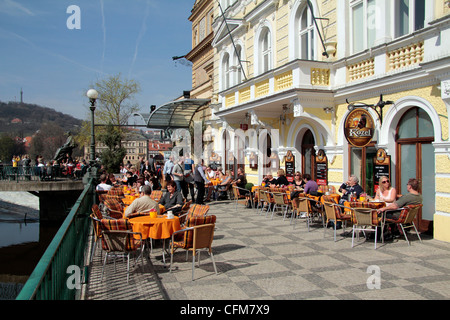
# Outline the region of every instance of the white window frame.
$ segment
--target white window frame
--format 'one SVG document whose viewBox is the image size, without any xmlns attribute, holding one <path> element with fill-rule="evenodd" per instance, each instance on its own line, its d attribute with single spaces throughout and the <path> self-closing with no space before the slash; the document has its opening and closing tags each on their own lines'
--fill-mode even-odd
<svg viewBox="0 0 450 320">
<path fill-rule="evenodd" d="M 365 50 L 373 46 L 376 40 L 377 34 L 376 30 L 377 26 L 376 17 L 378 16 L 376 11 L 377 9 L 376 4 L 376 0 L 355 0 L 351 1 L 349 11 L 350 9 L 350 35 L 351 39 L 350 44 L 350 50 L 352 54 Z M 363 25 L 361 27 L 363 31 L 362 37 L 363 38 L 359 40 L 362 41 L 362 48 L 355 48 L 355 42 L 354 17 L 354 12 L 355 8 L 362 5 L 362 20 Z M 369 42 L 369 32 L 372 30 L 373 33 L 371 42 Z M 369 2 L 373 2 L 370 5 Z"/>
<path fill-rule="evenodd" d="M 220 76 L 221 82 L 221 86 L 220 86 L 222 91 L 227 89 L 231 87 L 231 77 L 230 62 L 231 60 L 230 55 L 227 51 L 225 52 L 224 52 L 221 58 L 221 71 L 220 69 L 221 78 Z"/>
<path fill-rule="evenodd" d="M 259 26 L 255 34 L 254 57 L 255 75 L 259 75 L 264 73 L 272 69 L 274 65 L 273 62 L 273 52 L 275 52 L 274 39 L 273 40 L 274 35 L 272 25 L 266 20 L 259 24 Z M 263 50 L 263 44 L 265 32 L 268 32 L 268 36 L 267 38 L 269 42 L 268 45 L 267 50 Z M 267 71 L 264 67 L 264 57 L 267 57 L 268 62 Z"/>
<path fill-rule="evenodd" d="M 306 4 L 301 11 L 299 18 L 298 32 L 299 58 L 306 60 L 316 60 L 317 58 L 316 38 L 317 38 L 316 32 L 312 15 L 310 10 Z M 306 34 L 307 48 L 306 56 L 303 56 L 303 41 L 302 37 Z M 302 20 L 305 14 L 306 16 L 306 20 L 307 24 L 305 29 L 302 29 Z"/>
<path fill-rule="evenodd" d="M 399 34 L 399 29 L 401 20 L 399 14 L 399 6 L 400 0 L 394 0 L 392 2 L 393 22 L 394 20 L 393 28 L 392 32 L 393 38 L 398 38 L 410 34 L 420 29 L 415 30 L 416 18 L 415 14 L 416 10 L 416 0 L 409 0 L 408 17 L 408 29 L 403 34 Z M 427 0 L 425 0 L 424 9 L 425 10 L 424 15 L 423 27 L 427 26 L 426 25 L 427 19 L 427 15 L 429 8 L 427 5 Z"/>
</svg>

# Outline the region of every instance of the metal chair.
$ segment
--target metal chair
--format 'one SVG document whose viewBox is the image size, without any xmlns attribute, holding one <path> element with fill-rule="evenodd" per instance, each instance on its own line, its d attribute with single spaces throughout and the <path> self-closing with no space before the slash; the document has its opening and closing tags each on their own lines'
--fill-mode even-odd
<svg viewBox="0 0 450 320">
<path fill-rule="evenodd" d="M 144 247 L 142 239 L 142 234 L 137 232 L 133 232 L 131 225 L 127 219 L 120 219 L 116 220 L 106 219 L 101 219 L 102 237 L 102 247 L 106 254 L 103 264 L 101 280 L 103 278 L 104 270 L 108 257 L 114 257 L 114 270 L 116 270 L 115 265 L 115 259 L 118 257 L 127 257 L 127 283 L 129 283 L 129 277 L 130 255 L 139 251 L 143 264 L 143 255 L 142 255 Z M 134 238 L 138 236 L 138 239 Z"/>
<path fill-rule="evenodd" d="M 252 193 L 248 190 L 243 188 L 236 187 L 238 186 L 233 185 L 232 187 L 233 189 L 233 193 L 235 201 L 235 209 L 237 212 L 237 208 L 239 201 L 243 202 L 246 206 L 248 203 L 249 200 L 250 202 L 253 208 L 253 202 L 250 193 Z M 241 194 L 239 190 L 241 190 L 245 191 L 245 194 Z M 247 197 L 246 193 L 250 194 Z"/>
<path fill-rule="evenodd" d="M 377 210 L 370 208 L 366 208 L 354 207 L 353 209 L 354 217 L 352 233 L 352 249 L 354 246 L 354 241 L 355 231 L 362 231 L 364 235 L 367 241 L 366 231 L 375 232 L 375 249 L 377 249 L 377 236 L 379 223 L 378 219 Z M 357 240 L 359 240 L 359 232 L 357 234 Z"/>
<path fill-rule="evenodd" d="M 407 205 L 403 208 L 398 218 L 399 219 L 385 219 L 385 223 L 389 224 L 393 224 L 400 225 L 401 229 L 406 241 L 407 241 L 408 245 L 410 245 L 410 241 L 408 239 L 405 229 L 411 228 L 415 228 L 414 229 L 421 243 L 422 241 L 420 235 L 414 223 L 415 216 L 416 216 L 420 209 L 423 205 L 422 204 L 419 204 L 415 205 Z"/>
<path fill-rule="evenodd" d="M 334 240 L 336 243 L 336 236 L 337 222 L 341 222 L 343 225 L 343 230 L 345 233 L 345 229 L 347 222 L 352 220 L 352 215 L 350 214 L 344 214 L 342 211 L 342 207 L 338 204 L 326 201 L 322 204 L 324 204 L 325 211 L 326 221 L 324 221 L 324 238 L 325 236 L 327 227 L 329 222 L 333 221 L 334 227 Z M 352 208 L 348 208 L 352 210 L 354 209 Z"/>
<path fill-rule="evenodd" d="M 287 193 L 283 192 L 272 192 L 271 194 L 273 198 L 274 202 L 274 207 L 272 211 L 272 220 L 275 211 L 277 207 L 281 207 L 283 214 L 283 222 L 285 219 L 288 211 L 291 206 L 287 196 Z"/>
<path fill-rule="evenodd" d="M 193 217 L 189 219 L 186 225 L 186 228 L 178 231 L 172 234 L 170 249 L 171 253 L 171 259 L 169 271 L 172 272 L 173 260 L 173 255 L 177 249 L 185 249 L 187 254 L 190 250 L 192 253 L 192 281 L 194 280 L 195 258 L 198 252 L 198 266 L 200 266 L 200 252 L 202 249 L 208 252 L 212 260 L 215 272 L 217 275 L 217 271 L 212 250 L 212 244 L 216 218 L 215 214 L 210 216 L 202 217 Z M 176 238 L 180 239 L 179 235 L 183 235 L 182 240 L 176 242 Z"/>
<path fill-rule="evenodd" d="M 266 190 L 265 190 L 261 192 L 261 194 L 263 201 L 263 206 L 261 209 L 261 214 L 263 210 L 263 209 L 267 207 L 266 212 L 266 216 L 267 218 L 267 214 L 271 208 L 273 209 L 274 204 L 275 206 L 275 202 L 272 196 L 270 191 Z"/>
<path fill-rule="evenodd" d="M 195 204 L 192 206 L 190 206 L 186 213 L 179 215 L 180 225 L 184 226 L 189 219 L 193 217 L 202 217 L 206 216 L 210 209 L 209 205 L 205 205 Z"/>
</svg>

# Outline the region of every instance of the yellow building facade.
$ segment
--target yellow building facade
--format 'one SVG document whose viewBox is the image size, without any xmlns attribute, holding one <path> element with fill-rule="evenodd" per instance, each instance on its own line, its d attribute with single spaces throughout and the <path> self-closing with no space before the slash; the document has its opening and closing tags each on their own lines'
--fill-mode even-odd
<svg viewBox="0 0 450 320">
<path fill-rule="evenodd" d="M 289 165 L 289 171 L 309 173 L 316 179 L 323 179 L 324 167 L 326 184 L 338 187 L 352 174 L 356 175 L 365 191 L 372 195 L 377 182 L 377 156 L 380 149 L 386 153 L 388 164 L 381 169 L 391 180 L 398 193 L 406 193 L 406 183 L 410 177 L 421 180 L 424 206 L 418 221 L 421 231 L 432 233 L 437 240 L 450 241 L 450 145 L 449 137 L 450 83 L 450 12 L 448 1 L 391 0 L 245 0 L 239 1 L 221 0 L 213 2 L 213 64 L 211 116 L 206 123 L 210 126 L 211 144 L 223 167 L 229 169 L 245 168 L 248 180 L 258 185 L 267 173 L 276 174 L 277 168 L 288 169 L 285 158 L 294 159 Z M 363 107 L 374 121 L 373 136 L 367 145 L 360 147 L 353 146 L 345 137 L 346 119 L 352 110 Z M 318 154 L 326 156 L 326 162 L 319 165 Z"/>
</svg>

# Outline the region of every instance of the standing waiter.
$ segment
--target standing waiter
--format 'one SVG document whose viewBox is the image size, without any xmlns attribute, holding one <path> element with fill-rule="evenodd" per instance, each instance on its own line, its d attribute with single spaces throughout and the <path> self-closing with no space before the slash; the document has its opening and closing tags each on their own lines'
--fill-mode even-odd
<svg viewBox="0 0 450 320">
<path fill-rule="evenodd" d="M 205 187 L 205 183 L 209 182 L 208 181 L 204 173 L 204 161 L 205 160 L 201 159 L 201 163 L 196 166 L 194 173 L 194 181 L 197 188 L 197 191 L 196 204 L 200 204 L 203 205 L 204 203 Z"/>
</svg>

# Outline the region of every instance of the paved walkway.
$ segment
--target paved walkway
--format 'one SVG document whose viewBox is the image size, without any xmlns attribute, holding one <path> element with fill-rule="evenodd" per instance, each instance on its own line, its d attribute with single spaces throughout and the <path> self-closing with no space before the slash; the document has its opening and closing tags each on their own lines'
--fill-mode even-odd
<svg viewBox="0 0 450 320">
<path fill-rule="evenodd" d="M 338 236 L 338 241 L 334 243 L 332 229 L 328 229 L 324 238 L 324 230 L 320 222 L 308 231 L 304 220 L 298 220 L 294 227 L 280 216 L 266 217 L 253 209 L 246 209 L 240 204 L 237 211 L 232 201 L 210 202 L 210 213 L 217 216 L 216 228 L 213 245 L 213 250 L 218 271 L 216 276 L 210 258 L 203 252 L 200 267 L 195 269 L 195 280 L 191 281 L 191 255 L 186 262 L 184 252 L 177 252 L 174 257 L 174 269 L 171 274 L 163 265 L 161 246 L 154 248 L 150 258 L 141 263 L 130 273 L 130 283 L 126 284 L 126 264 L 118 260 L 116 273 L 112 263 L 108 264 L 103 281 L 100 281 L 101 263 L 98 253 L 93 263 L 90 281 L 85 293 L 85 299 L 102 300 L 106 299 L 121 300 L 287 300 L 320 299 L 340 300 L 355 299 L 369 300 L 374 299 L 437 300 L 450 298 L 450 243 L 441 242 L 423 234 L 421 244 L 415 234 L 410 234 L 411 246 L 402 238 L 388 242 L 374 250 L 373 242 L 360 241 L 356 247 L 351 248 L 351 237 Z M 373 280 L 377 273 L 379 282 Z M 165 257 L 169 263 L 171 257 Z"/>
</svg>

